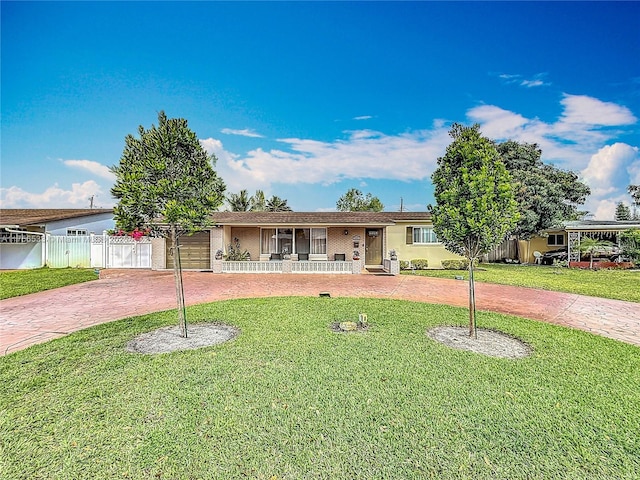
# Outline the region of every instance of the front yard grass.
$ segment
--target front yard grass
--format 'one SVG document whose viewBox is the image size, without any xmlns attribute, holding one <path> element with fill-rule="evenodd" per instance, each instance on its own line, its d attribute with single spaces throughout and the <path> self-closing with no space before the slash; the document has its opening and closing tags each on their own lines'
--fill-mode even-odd
<svg viewBox="0 0 640 480">
<path fill-rule="evenodd" d="M 93 269 L 81 269 L 71 268 L 57 269 L 42 268 L 38 269 L 0 272 L 0 299 L 3 299 L 37 292 L 97 279 L 98 276 Z"/>
<path fill-rule="evenodd" d="M 203 349 L 151 356 L 126 353 L 125 344 L 137 334 L 176 323 L 174 311 L 110 322 L 0 358 L 0 474 L 3 478 L 92 479 L 96 478 L 157 479 L 383 479 L 636 479 L 640 465 L 640 348 L 579 331 L 503 315 L 479 312 L 479 326 L 499 329 L 522 339 L 534 348 L 532 357 L 513 361 L 450 349 L 424 335 L 434 325 L 464 325 L 469 317 L 465 309 L 401 301 L 366 299 L 289 297 L 225 301 L 188 308 L 190 322 L 219 321 L 239 327 L 240 335 L 231 342 Z M 371 329 L 363 333 L 340 334 L 329 331 L 331 322 L 356 319 L 361 312 L 367 313 Z"/>
<path fill-rule="evenodd" d="M 585 270 L 536 265 L 513 265 L 488 263 L 479 265 L 479 269 L 474 274 L 475 280 L 481 282 L 536 288 L 613 299 L 636 302 L 640 302 L 640 271 L 624 270 Z M 403 271 L 402 274 L 413 274 L 441 278 L 452 278 L 461 275 L 468 281 L 468 271 L 442 270 L 420 270 L 413 272 Z"/>
</svg>

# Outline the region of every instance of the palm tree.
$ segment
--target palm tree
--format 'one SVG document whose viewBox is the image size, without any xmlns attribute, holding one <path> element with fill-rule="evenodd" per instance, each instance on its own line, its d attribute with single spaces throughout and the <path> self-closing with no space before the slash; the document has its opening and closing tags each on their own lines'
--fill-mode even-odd
<svg viewBox="0 0 640 480">
<path fill-rule="evenodd" d="M 255 194 L 250 198 L 250 211 L 259 212 L 266 211 L 266 202 L 264 192 L 261 190 L 256 190 Z"/>
<path fill-rule="evenodd" d="M 230 193 L 227 198 L 227 202 L 231 211 L 236 212 L 242 212 L 249 211 L 250 207 L 250 201 L 247 190 L 243 188 L 239 194 Z"/>
<path fill-rule="evenodd" d="M 274 195 L 266 202 L 266 211 L 275 212 L 288 212 L 293 210 L 287 205 L 287 199 L 282 199 L 279 197 Z"/>
<path fill-rule="evenodd" d="M 609 247 L 613 245 L 611 242 L 599 239 L 598 239 L 588 237 L 581 240 L 579 246 L 580 252 L 584 253 L 589 255 L 590 259 L 590 263 L 589 268 L 593 270 L 593 255 L 598 251 L 604 248 Z"/>
</svg>

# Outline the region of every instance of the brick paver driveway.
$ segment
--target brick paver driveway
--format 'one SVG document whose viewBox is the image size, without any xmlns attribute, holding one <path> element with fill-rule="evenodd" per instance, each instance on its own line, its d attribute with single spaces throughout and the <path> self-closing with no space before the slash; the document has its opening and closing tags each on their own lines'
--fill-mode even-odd
<svg viewBox="0 0 640 480">
<path fill-rule="evenodd" d="M 100 280 L 0 301 L 0 356 L 94 325 L 127 317 L 175 308 L 174 278 L 171 272 L 140 270 L 103 270 Z M 329 292 L 332 297 L 370 297 L 398 299 L 463 306 L 468 305 L 467 282 L 414 276 L 267 274 L 217 274 L 197 272 L 185 272 L 184 277 L 186 301 L 190 305 L 226 299 L 274 296 L 316 296 L 321 292 Z M 580 329 L 640 346 L 640 303 L 626 302 L 525 288 L 485 284 L 477 284 L 477 309 L 506 313 Z"/>
</svg>

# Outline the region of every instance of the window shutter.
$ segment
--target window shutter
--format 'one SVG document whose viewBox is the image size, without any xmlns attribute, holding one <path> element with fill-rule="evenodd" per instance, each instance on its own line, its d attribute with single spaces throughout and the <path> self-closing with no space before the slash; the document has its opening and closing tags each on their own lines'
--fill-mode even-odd
<svg viewBox="0 0 640 480">
<path fill-rule="evenodd" d="M 406 244 L 409 245 L 413 244 L 413 227 L 406 227 Z"/>
</svg>

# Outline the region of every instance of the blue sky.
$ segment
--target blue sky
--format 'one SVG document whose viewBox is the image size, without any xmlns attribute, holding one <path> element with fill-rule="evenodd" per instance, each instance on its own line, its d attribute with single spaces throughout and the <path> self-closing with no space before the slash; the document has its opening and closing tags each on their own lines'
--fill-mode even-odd
<svg viewBox="0 0 640 480">
<path fill-rule="evenodd" d="M 498 141 L 509 139 L 539 143 L 545 162 L 577 172 L 593 188 L 586 207 L 598 219 L 612 219 L 616 201 L 630 202 L 625 186 L 640 183 L 640 2 L 307 2 L 287 3 L 265 2 L 1 2 L 2 126 L 0 201 L 3 208 L 88 207 L 91 195 L 99 207 L 113 206 L 109 168 L 120 160 L 125 136 L 157 122 L 157 111 L 187 119 L 205 148 L 218 157 L 216 168 L 231 192 L 260 189 L 287 199 L 294 211 L 334 211 L 337 199 L 351 187 L 379 196 L 388 211 L 399 210 L 402 197 L 405 210 L 422 212 L 433 199 L 430 175 L 450 140 L 447 133 L 451 123 L 480 124 L 483 134 Z"/>
</svg>

